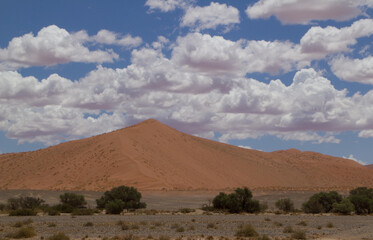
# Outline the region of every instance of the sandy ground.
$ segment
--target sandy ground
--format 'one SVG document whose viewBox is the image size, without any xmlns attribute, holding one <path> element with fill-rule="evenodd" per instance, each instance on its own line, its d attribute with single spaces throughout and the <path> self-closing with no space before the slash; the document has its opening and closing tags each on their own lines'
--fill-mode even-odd
<svg viewBox="0 0 373 240">
<path fill-rule="evenodd" d="M 154 215 L 149 211 L 141 213 L 132 213 L 120 216 L 106 215 L 82 216 L 73 217 L 69 215 L 56 216 L 10 217 L 6 215 L 0 215 L 0 238 L 17 229 L 13 226 L 15 222 L 32 219 L 31 225 L 35 228 L 37 235 L 34 239 L 45 238 L 57 232 L 64 232 L 73 238 L 98 238 L 133 235 L 145 238 L 150 237 L 168 236 L 172 238 L 206 238 L 213 235 L 217 239 L 221 236 L 233 238 L 240 224 L 252 224 L 259 234 L 269 235 L 273 239 L 290 239 L 291 233 L 283 233 L 284 227 L 290 226 L 295 230 L 305 230 L 308 239 L 373 239 L 373 216 L 347 216 L 325 215 L 311 215 L 299 214 L 293 215 L 257 214 L 219 214 L 207 215 L 200 210 L 189 214 L 166 212 L 161 210 L 175 210 L 181 208 L 198 208 L 216 195 L 216 192 L 143 192 L 143 199 L 148 205 L 148 210 L 156 209 L 161 212 Z M 276 200 L 283 197 L 289 197 L 295 201 L 297 208 L 314 192 L 254 192 L 254 198 L 267 202 L 271 209 Z M 58 202 L 58 196 L 63 192 L 49 191 L 19 191 L 0 191 L 0 202 L 5 202 L 9 197 L 20 196 L 38 196 L 53 204 Z M 79 192 L 85 196 L 90 205 L 94 206 L 94 200 L 103 194 L 99 192 Z M 124 231 L 117 224 L 119 220 L 125 222 L 129 229 Z M 90 227 L 83 227 L 86 222 L 90 222 L 94 225 Z M 302 221 L 306 222 L 306 226 L 297 225 Z M 327 227 L 327 223 L 333 223 L 332 229 Z M 178 232 L 177 227 L 183 227 L 183 231 Z M 208 225 L 214 226 L 210 229 Z M 49 226 L 53 223 L 54 227 Z"/>
</svg>

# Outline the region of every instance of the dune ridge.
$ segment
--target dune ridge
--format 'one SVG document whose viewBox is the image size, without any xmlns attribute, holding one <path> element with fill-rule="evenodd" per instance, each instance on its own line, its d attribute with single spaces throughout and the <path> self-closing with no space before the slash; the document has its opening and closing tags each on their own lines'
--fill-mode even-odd
<svg viewBox="0 0 373 240">
<path fill-rule="evenodd" d="M 36 151 L 30 152 L 4 154 L 0 155 L 0 189 L 70 190 L 86 190 L 103 191 L 122 184 L 134 186 L 141 190 L 225 190 L 243 186 L 247 186 L 253 189 L 286 189 L 290 190 L 341 189 L 348 189 L 359 186 L 373 186 L 373 171 L 351 160 L 324 155 L 313 152 L 303 152 L 293 149 L 271 152 L 270 153 L 242 148 L 193 136 L 178 131 L 151 118 L 136 125 L 93 137 L 68 142 Z"/>
</svg>

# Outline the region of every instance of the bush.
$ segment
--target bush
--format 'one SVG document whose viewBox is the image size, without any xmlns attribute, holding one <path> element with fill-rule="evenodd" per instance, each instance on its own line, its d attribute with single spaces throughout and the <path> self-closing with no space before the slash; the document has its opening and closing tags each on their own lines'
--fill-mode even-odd
<svg viewBox="0 0 373 240">
<path fill-rule="evenodd" d="M 342 199 L 342 196 L 335 191 L 332 191 L 328 192 L 322 192 L 312 195 L 309 200 L 303 204 L 303 210 L 307 213 L 327 213 L 331 211 L 334 203 L 341 203 Z"/>
<path fill-rule="evenodd" d="M 255 200 L 252 199 L 252 194 L 250 190 L 246 187 L 244 188 L 237 188 L 234 193 L 228 194 L 222 192 L 217 195 L 213 200 L 212 202 L 215 209 L 227 210 L 231 213 L 239 213 L 243 211 L 251 213 L 258 212 L 260 211 L 260 206 L 259 201 Z"/>
<path fill-rule="evenodd" d="M 103 209 L 103 208 L 107 209 L 107 204 L 111 202 L 110 206 L 109 207 L 110 209 L 114 209 L 119 207 L 121 208 L 120 212 L 119 213 L 125 209 L 133 209 L 146 208 L 146 204 L 144 202 L 140 202 L 140 200 L 142 196 L 135 188 L 131 187 L 124 186 L 120 186 L 118 187 L 113 188 L 109 191 L 106 191 L 103 196 L 99 199 L 96 200 L 97 206 L 98 208 Z M 116 212 L 118 212 L 119 210 L 118 208 Z"/>
<path fill-rule="evenodd" d="M 349 199 L 354 206 L 356 214 L 368 214 L 373 213 L 373 188 L 360 187 L 350 191 Z"/>
<path fill-rule="evenodd" d="M 286 212 L 293 212 L 294 210 L 294 202 L 289 198 L 283 198 L 285 199 L 280 199 L 277 201 L 276 201 L 275 205 L 278 209 L 283 211 Z"/>
<path fill-rule="evenodd" d="M 23 227 L 21 228 L 15 232 L 8 234 L 7 237 L 12 238 L 17 238 L 15 239 L 24 238 L 30 238 L 36 236 L 36 234 L 35 230 L 31 227 Z"/>
<path fill-rule="evenodd" d="M 2 203 L 0 203 L 0 211 L 4 211 L 6 207 L 6 205 Z"/>
<path fill-rule="evenodd" d="M 85 227 L 91 227 L 95 225 L 91 222 L 88 222 L 83 225 Z"/>
<path fill-rule="evenodd" d="M 290 236 L 294 239 L 300 239 L 304 240 L 306 239 L 306 235 L 305 231 L 297 230 Z"/>
<path fill-rule="evenodd" d="M 7 205 L 8 209 L 12 210 L 25 209 L 34 209 L 38 208 L 45 202 L 43 199 L 31 197 L 20 197 L 18 198 L 12 198 L 8 199 L 8 203 Z"/>
<path fill-rule="evenodd" d="M 76 216 L 81 215 L 79 216 L 88 215 L 92 215 L 94 214 L 94 210 L 92 209 L 81 208 L 79 209 L 74 209 L 71 214 L 74 216 Z"/>
<path fill-rule="evenodd" d="M 258 236 L 258 234 L 254 228 L 249 224 L 250 225 L 240 226 L 235 235 L 235 236 L 240 237 L 253 237 Z"/>
<path fill-rule="evenodd" d="M 64 205 L 69 205 L 73 208 L 83 208 L 87 203 L 83 195 L 78 195 L 74 193 L 65 193 L 61 195 L 60 196 L 60 202 Z"/>
<path fill-rule="evenodd" d="M 60 232 L 58 233 L 57 233 L 53 235 L 46 239 L 51 240 L 70 240 L 70 237 L 65 234 L 66 233 Z"/>
<path fill-rule="evenodd" d="M 292 227 L 290 226 L 286 226 L 283 231 L 283 233 L 293 233 L 294 231 Z"/>
<path fill-rule="evenodd" d="M 345 215 L 348 215 L 355 210 L 355 208 L 351 201 L 347 198 L 345 198 L 340 202 L 342 203 L 335 203 L 333 204 L 333 208 L 332 210 L 333 212 Z"/>
<path fill-rule="evenodd" d="M 52 208 L 59 212 L 64 213 L 72 213 L 74 209 L 74 207 L 69 204 L 59 204 L 52 207 Z"/>
<path fill-rule="evenodd" d="M 16 210 L 12 210 L 9 214 L 9 216 L 36 216 L 37 214 L 38 213 L 34 210 L 30 209 L 18 209 Z"/>
<path fill-rule="evenodd" d="M 118 199 L 116 199 L 114 200 L 109 202 L 105 205 L 105 209 L 107 214 L 119 214 L 124 210 L 125 204 L 122 200 Z"/>
<path fill-rule="evenodd" d="M 55 208 L 50 207 L 48 208 L 47 208 L 43 211 L 46 213 L 50 216 L 59 216 L 60 214 L 60 212 Z"/>
</svg>

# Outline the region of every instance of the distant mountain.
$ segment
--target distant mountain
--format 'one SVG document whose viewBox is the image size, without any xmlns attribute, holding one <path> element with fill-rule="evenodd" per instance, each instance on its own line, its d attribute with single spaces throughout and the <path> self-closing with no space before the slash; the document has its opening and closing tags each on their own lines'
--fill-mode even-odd
<svg viewBox="0 0 373 240">
<path fill-rule="evenodd" d="M 81 190 L 105 190 L 122 184 L 134 186 L 142 190 L 159 190 L 163 189 L 172 190 L 218 190 L 244 186 L 252 188 L 279 189 L 346 189 L 358 186 L 368 186 L 373 187 L 373 175 L 371 170 L 351 160 L 324 155 L 313 152 L 303 152 L 293 149 L 268 153 L 259 151 L 246 149 L 197 137 L 180 132 L 155 120 L 150 119 L 136 125 L 108 133 L 84 139 L 64 143 L 41 150 L 30 152 L 6 154 L 0 155 L 0 189 Z"/>
</svg>

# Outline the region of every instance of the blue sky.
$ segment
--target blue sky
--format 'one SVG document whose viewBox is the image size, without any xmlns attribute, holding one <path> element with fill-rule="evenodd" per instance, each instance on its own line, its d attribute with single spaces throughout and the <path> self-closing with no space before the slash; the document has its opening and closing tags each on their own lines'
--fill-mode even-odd
<svg viewBox="0 0 373 240">
<path fill-rule="evenodd" d="M 308 1 L 296 0 L 280 1 L 270 0 L 248 1 L 190 1 L 168 0 L 126 1 L 94 1 L 0 0 L 0 153 L 35 150 L 66 141 L 95 135 L 132 125 L 149 118 L 154 118 L 184 132 L 244 147 L 267 151 L 295 148 L 305 151 L 314 151 L 372 164 L 373 128 L 373 45 L 373 0 L 318 0 Z"/>
</svg>

